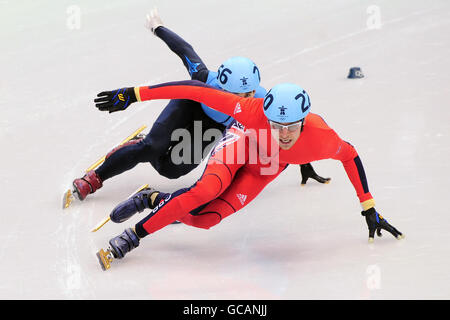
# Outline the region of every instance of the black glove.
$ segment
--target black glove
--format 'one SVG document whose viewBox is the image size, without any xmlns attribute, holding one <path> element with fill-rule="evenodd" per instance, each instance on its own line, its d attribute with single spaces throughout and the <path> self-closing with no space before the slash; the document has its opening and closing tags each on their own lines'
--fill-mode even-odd
<svg viewBox="0 0 450 320">
<path fill-rule="evenodd" d="M 365 216 L 366 222 L 368 226 L 369 232 L 369 242 L 374 242 L 374 236 L 376 230 L 379 237 L 383 236 L 381 235 L 381 228 L 389 232 L 396 238 L 399 240 L 405 237 L 404 235 L 394 227 L 388 223 L 386 219 L 385 219 L 376 211 L 374 207 L 373 207 L 360 213 Z"/>
<path fill-rule="evenodd" d="M 109 111 L 109 113 L 125 110 L 130 104 L 137 101 L 133 86 L 129 88 L 124 88 L 111 91 L 106 91 L 99 93 L 94 101 L 97 108 L 101 111 Z"/>
<path fill-rule="evenodd" d="M 300 165 L 300 169 L 302 177 L 301 185 L 305 185 L 308 179 L 310 178 L 314 179 L 320 183 L 328 183 L 332 179 L 330 178 L 324 178 L 318 175 L 317 175 L 312 166 L 311 163 L 306 163 L 308 164 L 304 164 Z"/>
</svg>

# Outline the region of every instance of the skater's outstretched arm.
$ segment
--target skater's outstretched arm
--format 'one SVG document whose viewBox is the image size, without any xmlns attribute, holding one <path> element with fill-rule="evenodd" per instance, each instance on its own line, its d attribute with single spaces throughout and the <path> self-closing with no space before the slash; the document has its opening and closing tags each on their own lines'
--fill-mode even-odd
<svg viewBox="0 0 450 320">
<path fill-rule="evenodd" d="M 309 153 L 312 160 L 325 159 L 334 159 L 340 161 L 345 169 L 346 173 L 354 188 L 358 197 L 363 211 L 360 213 L 365 217 L 369 231 L 369 241 L 372 242 L 376 230 L 378 236 L 381 236 L 381 229 L 385 230 L 392 234 L 395 238 L 399 239 L 403 238 L 403 234 L 390 224 L 379 214 L 375 208 L 375 202 L 369 190 L 368 183 L 362 161 L 354 146 L 340 138 L 335 131 L 330 128 L 320 116 L 310 113 L 306 120 L 305 130 L 304 134 L 308 136 L 310 149 L 304 150 L 306 155 Z"/>
<path fill-rule="evenodd" d="M 265 124 L 267 120 L 262 110 L 263 98 L 243 98 L 231 93 L 218 89 L 196 80 L 186 80 L 159 84 L 154 86 L 132 87 L 119 89 L 111 91 L 104 91 L 98 94 L 94 101 L 97 108 L 101 111 L 115 112 L 125 110 L 132 102 L 165 99 L 185 99 L 192 100 L 203 103 L 216 110 L 232 117 L 245 126 L 252 127 L 255 123 L 263 121 Z"/>
<path fill-rule="evenodd" d="M 198 80 L 203 82 L 207 81 L 209 70 L 190 44 L 174 32 L 172 31 L 163 24 L 156 9 L 154 9 L 146 16 L 147 20 L 146 27 L 152 31 L 155 35 L 165 42 L 172 52 L 175 52 L 182 61 L 193 80 Z"/>
</svg>

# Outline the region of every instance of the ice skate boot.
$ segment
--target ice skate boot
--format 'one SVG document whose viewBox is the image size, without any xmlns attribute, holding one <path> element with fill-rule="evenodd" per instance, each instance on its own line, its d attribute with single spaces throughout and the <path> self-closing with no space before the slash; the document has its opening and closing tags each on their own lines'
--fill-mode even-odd
<svg viewBox="0 0 450 320">
<path fill-rule="evenodd" d="M 139 246 L 139 238 L 133 229 L 127 228 L 123 233 L 111 239 L 109 242 L 110 247 L 106 250 L 100 249 L 96 254 L 99 261 L 101 267 L 104 271 L 110 268 L 111 262 L 115 259 L 121 259 L 129 252 L 135 248 Z"/>
<path fill-rule="evenodd" d="M 95 172 L 96 171 L 92 170 L 87 172 L 83 178 L 73 180 L 74 193 L 78 198 L 80 200 L 84 200 L 89 194 L 93 193 L 97 190 L 102 187 L 103 182 L 100 178 Z M 127 142 L 118 146 L 113 149 L 105 156 L 105 160 L 109 158 L 115 152 L 124 147 L 135 144 L 139 142 L 143 139 L 142 135 L 138 135 Z"/>
<path fill-rule="evenodd" d="M 74 194 L 76 194 L 79 200 L 84 200 L 88 194 L 94 193 L 97 190 L 102 187 L 102 181 L 99 176 L 98 176 L 94 170 L 90 170 L 81 178 L 73 180 Z"/>
<path fill-rule="evenodd" d="M 119 223 L 126 221 L 136 213 L 141 212 L 147 208 L 153 210 L 156 197 L 160 192 L 152 188 L 145 188 L 145 189 L 137 193 L 126 200 L 117 205 L 110 214 L 110 218 L 112 222 Z"/>
</svg>

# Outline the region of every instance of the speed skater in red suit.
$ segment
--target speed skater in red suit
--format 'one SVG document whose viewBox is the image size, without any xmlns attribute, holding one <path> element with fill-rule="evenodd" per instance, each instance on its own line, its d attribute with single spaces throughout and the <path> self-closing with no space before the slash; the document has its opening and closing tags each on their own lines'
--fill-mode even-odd
<svg viewBox="0 0 450 320">
<path fill-rule="evenodd" d="M 138 246 L 141 239 L 176 221 L 180 221 L 191 226 L 208 229 L 242 208 L 252 201 L 256 196 L 290 164 L 300 164 L 325 159 L 335 159 L 341 162 L 360 202 L 369 232 L 369 242 L 373 242 L 375 231 L 380 237 L 382 228 L 400 240 L 405 236 L 385 219 L 375 210 L 375 202 L 369 190 L 367 180 L 362 162 L 355 148 L 349 143 L 341 139 L 334 130 L 330 128 L 320 116 L 310 112 L 311 105 L 309 96 L 304 89 L 294 84 L 286 83 L 280 84 L 269 90 L 264 98 L 244 98 L 231 94 L 198 81 L 193 80 L 166 83 L 152 86 L 131 87 L 101 92 L 95 100 L 96 106 L 100 111 L 115 112 L 125 110 L 131 103 L 159 99 L 188 99 L 204 103 L 216 110 L 232 116 L 236 121 L 228 128 L 223 138 L 213 149 L 203 174 L 193 186 L 170 193 L 166 193 L 150 188 L 119 204 L 110 214 L 111 220 L 115 222 L 123 222 L 136 213 L 148 208 L 152 211 L 133 228 L 129 228 L 109 241 L 111 251 L 115 258 L 122 258 L 130 251 Z"/>
</svg>

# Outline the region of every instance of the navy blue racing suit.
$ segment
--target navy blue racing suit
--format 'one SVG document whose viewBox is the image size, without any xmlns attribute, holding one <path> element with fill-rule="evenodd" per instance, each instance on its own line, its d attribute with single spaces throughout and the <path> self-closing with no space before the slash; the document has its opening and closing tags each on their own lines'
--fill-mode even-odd
<svg viewBox="0 0 450 320">
<path fill-rule="evenodd" d="M 175 179 L 190 172 L 200 164 L 202 159 L 207 155 L 214 145 L 222 136 L 223 131 L 234 119 L 229 116 L 212 109 L 200 103 L 189 100 L 171 100 L 155 121 L 150 131 L 143 140 L 137 143 L 120 148 L 109 156 L 100 167 L 95 170 L 102 181 L 131 169 L 141 162 L 149 162 L 159 174 L 170 179 Z M 192 46 L 176 34 L 164 26 L 159 26 L 154 33 L 164 41 L 173 52 L 179 56 L 189 73 L 192 80 L 198 80 L 219 88 L 217 80 L 217 72 L 210 71 L 194 50 Z M 183 158 L 183 149 L 179 150 L 176 146 L 181 141 L 172 139 L 172 133 L 177 129 L 185 129 L 189 134 L 190 159 L 182 162 L 173 160 Z M 211 136 L 211 140 L 202 138 L 208 129 L 216 129 L 219 134 Z M 255 97 L 264 97 L 266 90 L 260 86 L 256 91 Z"/>
</svg>

